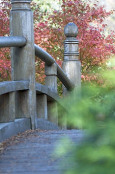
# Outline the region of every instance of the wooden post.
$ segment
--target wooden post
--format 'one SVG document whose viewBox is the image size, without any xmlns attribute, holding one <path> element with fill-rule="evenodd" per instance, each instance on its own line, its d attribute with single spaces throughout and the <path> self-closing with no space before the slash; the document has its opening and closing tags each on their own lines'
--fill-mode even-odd
<svg viewBox="0 0 115 174">
<path fill-rule="evenodd" d="M 80 87 L 81 85 L 81 62 L 79 60 L 78 43 L 79 43 L 77 39 L 76 40 L 77 33 L 78 35 L 78 30 L 77 26 L 73 23 L 69 23 L 65 26 L 64 31 L 64 33 L 66 37 L 66 39 L 64 43 L 64 59 L 63 64 L 62 66 L 64 71 L 75 86 L 76 87 Z M 66 95 L 67 93 L 67 91 L 65 87 L 63 85 L 63 94 Z M 65 125 L 64 127 L 66 127 L 66 121 L 65 122 L 63 125 Z"/>
<path fill-rule="evenodd" d="M 48 113 L 47 108 L 47 95 L 43 94 L 37 94 L 36 98 L 37 106 L 37 116 L 38 118 L 42 118 L 47 120 L 48 119 L 48 115 L 47 111 Z"/>
<path fill-rule="evenodd" d="M 66 39 L 64 43 L 64 54 L 63 69 L 64 71 L 76 87 L 80 87 L 81 85 L 81 64 L 78 57 L 79 57 L 78 47 L 78 43 L 79 43 L 77 39 L 76 40 L 77 33 L 78 35 L 78 30 L 77 26 L 73 23 L 69 23 L 65 26 L 64 31 L 64 33 L 66 37 Z"/>
<path fill-rule="evenodd" d="M 50 66 L 45 65 L 45 72 L 46 76 L 45 83 L 53 92 L 57 93 L 57 66 L 55 63 Z M 48 101 L 47 105 L 48 109 L 48 120 L 56 124 L 58 124 L 58 113 L 57 104 L 52 102 L 53 101 Z M 55 113 L 52 112 L 52 109 L 55 108 Z"/>
<path fill-rule="evenodd" d="M 26 46 L 18 48 L 12 48 L 11 51 L 11 56 L 12 76 L 12 80 L 17 81 L 24 80 L 28 80 L 29 82 L 29 90 L 25 92 L 16 92 L 14 99 L 15 112 L 16 118 L 25 117 L 31 118 L 32 129 L 35 129 L 37 124 L 36 117 L 36 100 L 35 81 L 35 58 L 34 41 L 33 22 L 33 14 L 30 8 L 30 4 L 31 0 L 11 0 L 12 8 L 10 15 L 10 32 L 11 36 L 22 36 L 26 38 L 27 42 Z"/>
<path fill-rule="evenodd" d="M 10 93 L 1 95 L 0 98 L 0 123 L 2 123 L 11 122 L 15 120 L 15 114 L 14 99 L 14 92 L 12 92 Z"/>
</svg>

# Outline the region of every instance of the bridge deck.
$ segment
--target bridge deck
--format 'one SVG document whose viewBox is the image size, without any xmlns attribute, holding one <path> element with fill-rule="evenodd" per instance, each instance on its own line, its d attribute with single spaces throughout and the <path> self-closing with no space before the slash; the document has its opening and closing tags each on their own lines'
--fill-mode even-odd
<svg viewBox="0 0 115 174">
<path fill-rule="evenodd" d="M 42 131 L 39 130 L 31 132 L 22 134 L 6 141 L 3 145 L 6 146 L 7 144 L 7 148 L 1 153 L 0 158 L 0 174 L 63 174 L 66 169 L 68 166 L 67 160 L 71 154 L 65 157 L 56 157 L 54 152 L 56 147 L 59 142 L 60 138 L 62 139 L 64 137 L 69 136 L 73 142 L 78 143 L 82 136 L 82 132 L 78 130 L 68 130 L 48 131 Z M 70 143 L 68 142 L 65 143 L 60 145 L 64 146 Z"/>
</svg>

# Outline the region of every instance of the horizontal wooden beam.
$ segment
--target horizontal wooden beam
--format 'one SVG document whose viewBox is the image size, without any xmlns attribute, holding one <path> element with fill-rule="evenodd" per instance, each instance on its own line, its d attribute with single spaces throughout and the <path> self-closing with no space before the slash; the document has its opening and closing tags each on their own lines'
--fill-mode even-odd
<svg viewBox="0 0 115 174">
<path fill-rule="evenodd" d="M 0 48 L 7 47 L 21 47 L 25 46 L 27 41 L 26 40 L 24 37 L 20 36 L 5 36 L 7 37 L 3 36 L 0 36 Z"/>
</svg>

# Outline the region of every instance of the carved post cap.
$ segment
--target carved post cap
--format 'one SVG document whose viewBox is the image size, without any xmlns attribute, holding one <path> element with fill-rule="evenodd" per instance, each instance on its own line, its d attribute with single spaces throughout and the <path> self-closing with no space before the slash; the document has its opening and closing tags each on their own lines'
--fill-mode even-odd
<svg viewBox="0 0 115 174">
<path fill-rule="evenodd" d="M 11 3 L 29 3 L 33 0 L 11 0 Z"/>
<path fill-rule="evenodd" d="M 22 11 L 26 10 L 29 10 L 30 12 L 30 6 L 31 0 L 11 0 L 12 7 L 12 11 L 24 10 Z"/>
<path fill-rule="evenodd" d="M 66 37 L 76 37 L 78 33 L 78 29 L 77 25 L 71 22 L 67 24 L 64 29 L 64 33 Z"/>
</svg>

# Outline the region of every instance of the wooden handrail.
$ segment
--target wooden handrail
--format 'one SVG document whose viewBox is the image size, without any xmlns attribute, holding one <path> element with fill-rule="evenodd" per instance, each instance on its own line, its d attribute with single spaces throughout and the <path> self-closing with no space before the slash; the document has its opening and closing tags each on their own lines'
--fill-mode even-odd
<svg viewBox="0 0 115 174">
<path fill-rule="evenodd" d="M 74 87 L 74 85 L 71 81 L 67 76 L 63 70 L 61 68 L 56 62 L 54 58 L 48 53 L 40 47 L 35 44 L 34 43 L 35 51 L 35 55 L 41 59 L 43 61 L 49 66 L 51 66 L 54 62 L 57 66 L 57 75 L 60 80 L 63 84 L 68 90 L 72 90 Z"/>
<path fill-rule="evenodd" d="M 27 41 L 26 40 L 24 37 L 20 36 L 10 36 L 4 37 L 6 36 L 0 36 L 0 48 L 7 47 L 21 47 L 25 46 Z"/>
</svg>

